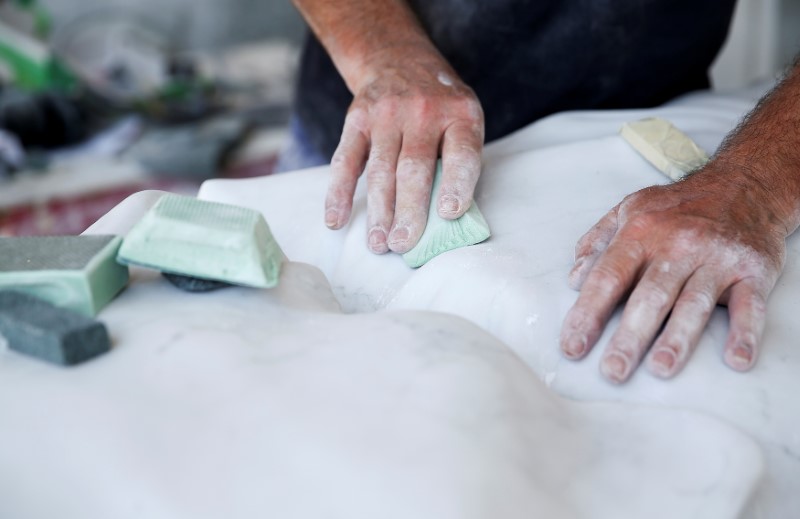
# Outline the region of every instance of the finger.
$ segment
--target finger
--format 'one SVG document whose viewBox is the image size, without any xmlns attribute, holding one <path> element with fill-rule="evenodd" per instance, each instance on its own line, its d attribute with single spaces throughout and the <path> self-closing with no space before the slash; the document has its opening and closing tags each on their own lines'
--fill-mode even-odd
<svg viewBox="0 0 800 519">
<path fill-rule="evenodd" d="M 483 123 L 455 123 L 448 128 L 443 137 L 442 150 L 442 180 L 439 192 L 432 195 L 438 197 L 437 207 L 439 216 L 446 219 L 455 219 L 463 215 L 469 208 L 472 202 L 475 187 L 481 172 L 481 152 L 483 144 Z"/>
<path fill-rule="evenodd" d="M 635 280 L 645 260 L 644 252 L 639 242 L 627 240 L 612 240 L 606 252 L 598 261 L 587 277 L 577 301 L 567 314 L 561 331 L 560 346 L 563 353 L 569 359 L 578 359 L 587 354 L 600 336 L 613 310 Z"/>
<path fill-rule="evenodd" d="M 331 178 L 328 188 L 325 204 L 325 224 L 332 229 L 341 229 L 349 220 L 352 209 L 353 198 L 358 179 L 363 170 L 368 148 L 368 141 L 366 136 L 348 119 L 345 124 L 340 142 L 331 160 Z"/>
<path fill-rule="evenodd" d="M 600 361 L 600 371 L 606 379 L 614 383 L 621 383 L 627 380 L 640 362 L 645 352 L 652 342 L 679 294 L 686 280 L 692 273 L 693 265 L 687 261 L 658 260 L 652 263 L 646 270 L 627 301 L 619 326 L 612 337 Z"/>
<path fill-rule="evenodd" d="M 763 282 L 759 282 L 752 278 L 748 278 L 737 283 L 730 288 L 730 294 L 728 305 L 730 320 L 730 329 L 724 350 L 724 360 L 728 366 L 738 371 L 747 371 L 754 365 L 757 357 L 766 317 L 766 303 L 768 292 L 763 286 Z"/>
<path fill-rule="evenodd" d="M 398 158 L 396 180 L 396 200 L 393 223 L 388 242 L 390 250 L 399 253 L 405 253 L 415 245 L 425 229 L 439 144 L 437 135 L 416 133 L 404 133 L 402 149 Z"/>
<path fill-rule="evenodd" d="M 378 128 L 373 135 L 373 142 L 366 168 L 367 180 L 367 237 L 368 247 L 372 252 L 382 254 L 389 250 L 387 241 L 393 218 L 396 194 L 395 190 L 397 162 L 401 144 L 401 132 L 388 129 Z"/>
<path fill-rule="evenodd" d="M 680 294 L 664 329 L 653 345 L 647 363 L 648 371 L 661 378 L 669 378 L 681 371 L 694 351 L 724 288 L 716 281 L 714 273 L 698 269 L 687 282 Z"/>
<path fill-rule="evenodd" d="M 580 290 L 588 274 L 598 259 L 606 249 L 616 233 L 618 228 L 618 206 L 609 212 L 585 234 L 581 237 L 576 245 L 575 254 L 575 262 L 568 276 L 568 285 L 574 290 Z"/>
</svg>

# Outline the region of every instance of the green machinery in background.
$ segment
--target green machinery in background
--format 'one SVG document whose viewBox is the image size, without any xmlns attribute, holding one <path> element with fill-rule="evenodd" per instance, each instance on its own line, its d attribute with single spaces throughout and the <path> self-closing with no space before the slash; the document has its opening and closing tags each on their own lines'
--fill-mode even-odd
<svg viewBox="0 0 800 519">
<path fill-rule="evenodd" d="M 63 91 L 72 89 L 78 82 L 65 64 L 52 52 L 46 42 L 51 30 L 51 22 L 48 13 L 34 0 L 0 0 L 0 81 L 5 84 L 10 84 L 25 90 L 36 91 Z"/>
</svg>

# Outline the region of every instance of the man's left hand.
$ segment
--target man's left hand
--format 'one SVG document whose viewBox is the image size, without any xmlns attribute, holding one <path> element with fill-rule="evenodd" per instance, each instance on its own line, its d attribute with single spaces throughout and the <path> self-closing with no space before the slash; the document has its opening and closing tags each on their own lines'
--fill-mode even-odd
<svg viewBox="0 0 800 519">
<path fill-rule="evenodd" d="M 579 240 L 576 249 L 576 262 L 570 274 L 570 286 L 581 291 L 578 300 L 566 316 L 561 333 L 561 350 L 567 358 L 579 359 L 586 355 L 598 340 L 616 306 L 629 294 L 620 323 L 607 345 L 600 362 L 601 373 L 611 382 L 622 383 L 629 378 L 649 349 L 647 365 L 652 374 L 664 378 L 672 377 L 684 367 L 697 344 L 716 304 L 727 304 L 730 317 L 730 331 L 724 348 L 724 360 L 731 368 L 742 371 L 752 367 L 757 357 L 764 327 L 767 298 L 782 271 L 785 255 L 785 238 L 790 232 L 770 210 L 771 193 L 741 170 L 735 171 L 713 162 L 703 170 L 675 184 L 646 188 L 627 197 Z"/>
</svg>

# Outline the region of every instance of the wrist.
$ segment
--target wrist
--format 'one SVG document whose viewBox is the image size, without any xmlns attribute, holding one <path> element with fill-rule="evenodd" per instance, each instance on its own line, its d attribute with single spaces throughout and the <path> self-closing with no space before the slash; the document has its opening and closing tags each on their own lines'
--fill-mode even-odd
<svg viewBox="0 0 800 519">
<path fill-rule="evenodd" d="M 427 78 L 432 79 L 443 73 L 454 80 L 458 77 L 449 64 L 441 55 L 430 42 L 404 41 L 405 42 L 385 43 L 380 48 L 374 48 L 362 55 L 350 65 L 346 80 L 351 91 L 355 94 L 361 91 L 376 80 L 389 74 L 397 74 L 406 79 L 410 80 Z"/>
<path fill-rule="evenodd" d="M 727 153 L 716 157 L 693 177 L 703 184 L 699 187 L 703 191 L 713 193 L 730 207 L 737 206 L 747 208 L 750 223 L 758 225 L 766 230 L 777 232 L 785 238 L 794 232 L 800 224 L 800 198 L 795 180 L 780 167 L 768 167 L 751 159 L 746 161 L 734 154 Z"/>
<path fill-rule="evenodd" d="M 390 68 L 399 69 L 424 63 L 447 72 L 452 70 L 432 42 L 414 13 L 405 0 L 344 0 L 340 2 L 330 2 L 326 0 L 293 0 L 330 56 L 351 92 L 355 94 L 372 80 L 383 75 L 384 71 Z"/>
</svg>

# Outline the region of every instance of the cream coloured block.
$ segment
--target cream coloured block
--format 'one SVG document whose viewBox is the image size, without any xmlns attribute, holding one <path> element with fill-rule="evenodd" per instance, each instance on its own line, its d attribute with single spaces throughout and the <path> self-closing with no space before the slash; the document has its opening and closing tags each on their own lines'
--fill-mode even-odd
<svg viewBox="0 0 800 519">
<path fill-rule="evenodd" d="M 650 163 L 674 181 L 679 180 L 689 173 L 705 165 L 709 159 L 707 154 L 686 135 L 667 120 L 655 117 L 651 117 L 623 124 L 620 133 L 625 140 Z"/>
</svg>

